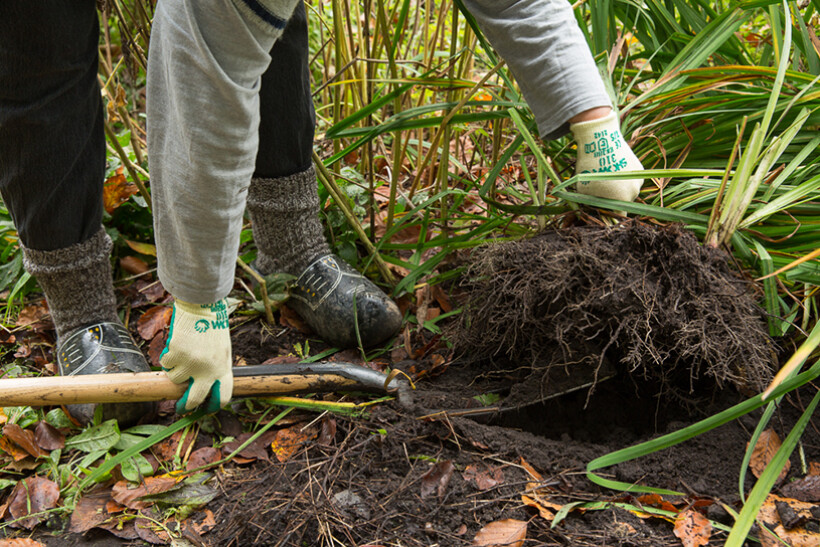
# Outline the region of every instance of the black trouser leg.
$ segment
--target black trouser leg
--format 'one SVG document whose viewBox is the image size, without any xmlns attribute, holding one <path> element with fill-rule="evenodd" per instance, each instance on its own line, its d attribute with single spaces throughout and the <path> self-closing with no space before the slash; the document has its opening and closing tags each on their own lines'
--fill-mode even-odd
<svg viewBox="0 0 820 547">
<path fill-rule="evenodd" d="M 261 109 L 261 119 L 259 131 L 260 142 L 254 177 L 267 178 L 280 178 L 305 171 L 311 166 L 312 148 L 314 135 L 315 115 L 310 86 L 308 38 L 305 6 L 301 4 L 295 10 L 283 34 L 271 50 L 272 62 L 262 78 L 260 95 Z"/>
<path fill-rule="evenodd" d="M 98 59 L 98 23 L 94 0 L 5 0 L 0 3 L 0 193 L 14 220 L 23 244 L 30 249 L 49 250 L 64 248 L 90 239 L 100 228 L 102 213 L 102 189 L 105 161 L 102 103 L 97 79 Z"/>
</svg>

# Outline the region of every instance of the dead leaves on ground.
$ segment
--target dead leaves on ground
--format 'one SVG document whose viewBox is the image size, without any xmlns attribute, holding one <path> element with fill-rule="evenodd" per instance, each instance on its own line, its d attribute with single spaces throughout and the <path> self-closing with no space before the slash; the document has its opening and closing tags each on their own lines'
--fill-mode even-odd
<svg viewBox="0 0 820 547">
<path fill-rule="evenodd" d="M 491 523 L 482 528 L 476 535 L 471 545 L 475 547 L 521 547 L 524 543 L 527 533 L 527 522 L 514 519 L 506 519 Z"/>
<path fill-rule="evenodd" d="M 781 446 L 781 441 L 778 435 L 772 429 L 768 429 L 762 432 L 753 450 L 749 466 L 755 477 L 760 478 L 765 469 Z M 790 463 L 787 459 L 786 463 L 778 477 L 776 482 L 779 483 L 787 476 L 790 469 Z"/>
</svg>

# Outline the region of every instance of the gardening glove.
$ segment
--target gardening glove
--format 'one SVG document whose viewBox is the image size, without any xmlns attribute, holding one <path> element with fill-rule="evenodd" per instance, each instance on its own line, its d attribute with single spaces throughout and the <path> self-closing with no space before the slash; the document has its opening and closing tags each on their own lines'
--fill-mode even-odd
<svg viewBox="0 0 820 547">
<path fill-rule="evenodd" d="M 622 136 L 617 115 L 613 110 L 608 116 L 595 120 L 574 123 L 569 126 L 577 144 L 577 153 L 576 174 L 587 173 L 613 173 L 621 171 L 644 170 L 642 165 Z M 627 179 L 625 180 L 590 181 L 578 181 L 576 188 L 578 193 L 625 201 L 634 201 L 641 189 L 643 179 Z"/>
<path fill-rule="evenodd" d="M 212 304 L 200 305 L 188 303 L 176 298 L 174 303 L 173 314 L 166 345 L 160 357 L 160 364 L 171 380 L 176 383 L 190 382 L 188 388 L 181 399 L 177 402 L 176 411 L 180 414 L 191 411 L 208 399 L 206 410 L 214 413 L 230 402 L 233 386 L 231 351 L 231 344 L 229 332 L 227 300 L 222 299 Z"/>
</svg>

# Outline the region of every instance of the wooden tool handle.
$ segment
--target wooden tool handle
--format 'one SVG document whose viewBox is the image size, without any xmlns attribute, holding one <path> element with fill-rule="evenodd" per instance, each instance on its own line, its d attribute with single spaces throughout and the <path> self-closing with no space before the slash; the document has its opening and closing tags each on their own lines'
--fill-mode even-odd
<svg viewBox="0 0 820 547">
<path fill-rule="evenodd" d="M 153 401 L 169 399 L 180 399 L 188 384 L 176 384 L 170 381 L 164 372 L 145 372 L 55 377 L 0 379 L 0 407 L 17 406 L 38 406 L 92 403 L 115 403 Z M 294 365 L 283 367 L 254 366 L 234 368 L 234 396 L 255 396 L 357 390 L 386 392 L 392 390 L 394 384 L 378 386 L 380 379 L 385 385 L 387 376 L 359 366 L 342 363 L 329 365 Z"/>
</svg>

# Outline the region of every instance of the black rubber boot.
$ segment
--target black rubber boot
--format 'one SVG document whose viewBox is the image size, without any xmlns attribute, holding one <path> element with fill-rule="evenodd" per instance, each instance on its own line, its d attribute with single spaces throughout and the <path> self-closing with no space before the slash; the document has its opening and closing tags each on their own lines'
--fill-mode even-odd
<svg viewBox="0 0 820 547">
<path fill-rule="evenodd" d="M 143 355 L 123 325 L 119 323 L 106 322 L 91 325 L 76 330 L 58 344 L 58 364 L 61 376 L 151 371 Z M 102 404 L 102 420 L 117 419 L 122 427 L 134 424 L 142 417 L 153 413 L 156 404 L 149 402 L 120 404 Z M 92 423 L 98 404 L 78 404 L 66 406 L 72 416 L 83 424 Z"/>
<path fill-rule="evenodd" d="M 287 302 L 323 340 L 338 347 L 370 347 L 385 341 L 399 331 L 403 319 L 397 305 L 374 284 L 342 260 L 331 254 L 315 259 L 290 286 L 290 298 Z"/>
<path fill-rule="evenodd" d="M 46 251 L 24 248 L 24 267 L 34 276 L 45 293 L 57 333 L 58 363 L 61 375 L 94 374 L 109 372 L 150 372 L 150 367 L 116 314 L 116 300 L 113 288 L 109 258 L 112 242 L 102 228 L 89 240 L 64 248 Z M 154 408 L 154 403 L 103 404 L 103 419 L 118 418 L 121 427 L 132 425 Z M 92 420 L 97 404 L 85 405 L 71 405 L 67 408 L 74 418 L 85 425 Z"/>
<path fill-rule="evenodd" d="M 317 334 L 327 342 L 339 347 L 369 347 L 380 343 L 399 332 L 402 318 L 398 307 L 375 285 L 342 260 L 332 255 L 324 237 L 319 215 L 319 204 L 315 172 L 313 167 L 290 176 L 272 179 L 254 178 L 249 189 L 247 205 L 252 221 L 254 239 L 259 250 L 254 266 L 263 275 L 283 272 L 299 277 L 290 289 L 291 299 L 287 302 Z"/>
</svg>

